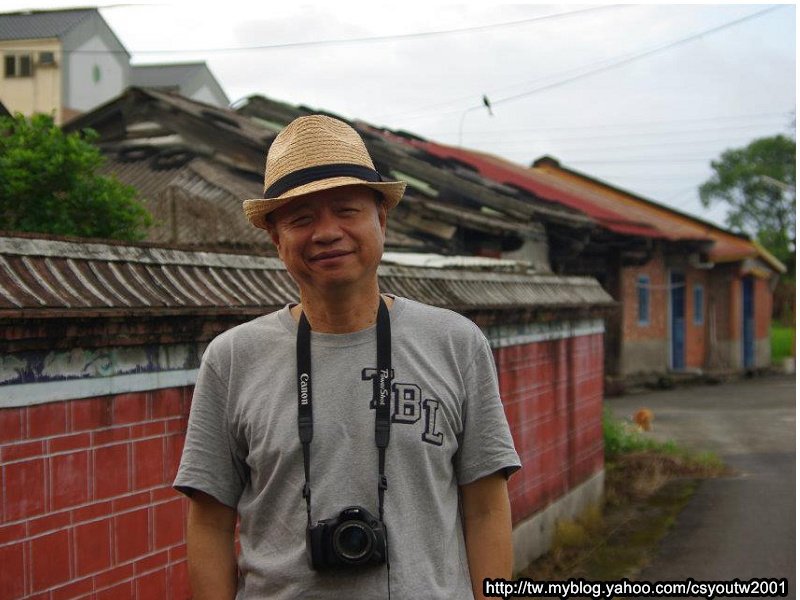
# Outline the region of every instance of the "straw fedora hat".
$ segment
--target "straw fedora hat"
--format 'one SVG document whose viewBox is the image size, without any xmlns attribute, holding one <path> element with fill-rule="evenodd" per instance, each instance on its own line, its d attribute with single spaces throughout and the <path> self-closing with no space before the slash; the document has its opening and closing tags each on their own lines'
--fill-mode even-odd
<svg viewBox="0 0 800 600">
<path fill-rule="evenodd" d="M 342 121 L 323 115 L 310 115 L 296 118 L 276 136 L 267 154 L 263 198 L 243 200 L 243 209 L 250 222 L 257 227 L 266 229 L 266 215 L 297 197 L 322 190 L 354 184 L 366 186 L 379 192 L 384 196 L 387 209 L 393 208 L 401 199 L 406 186 L 404 182 L 384 180 L 376 170 L 362 139 L 354 129 Z"/>
</svg>

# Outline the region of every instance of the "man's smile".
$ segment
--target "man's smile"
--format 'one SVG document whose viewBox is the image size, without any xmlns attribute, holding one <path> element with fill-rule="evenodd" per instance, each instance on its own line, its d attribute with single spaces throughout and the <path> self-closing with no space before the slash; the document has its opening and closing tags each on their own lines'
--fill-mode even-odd
<svg viewBox="0 0 800 600">
<path fill-rule="evenodd" d="M 316 254 L 312 256 L 310 260 L 313 262 L 322 262 L 331 261 L 331 262 L 335 259 L 352 254 L 352 251 L 342 250 L 331 250 L 329 251 L 321 252 Z"/>
</svg>

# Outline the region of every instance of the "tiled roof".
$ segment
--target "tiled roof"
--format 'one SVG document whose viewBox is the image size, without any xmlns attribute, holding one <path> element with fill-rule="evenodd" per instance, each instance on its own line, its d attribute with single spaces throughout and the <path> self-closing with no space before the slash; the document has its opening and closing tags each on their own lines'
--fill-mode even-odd
<svg viewBox="0 0 800 600">
<path fill-rule="evenodd" d="M 194 252 L 143 245 L 122 245 L 25 236 L 21 237 L 0 237 L 0 318 L 155 314 L 160 316 L 203 313 L 258 314 L 281 306 L 297 298 L 296 287 L 279 259 L 266 256 L 211 252 Z M 383 264 L 378 270 L 383 290 L 435 305 L 461 310 L 543 308 L 556 310 L 579 307 L 588 308 L 610 305 L 612 300 L 593 278 L 399 266 Z"/>
<path fill-rule="evenodd" d="M 60 10 L 52 11 L 30 11 L 0 14 L 0 40 L 12 40 L 54 38 L 60 37 L 86 19 L 98 13 L 97 8 L 85 9 Z"/>
</svg>

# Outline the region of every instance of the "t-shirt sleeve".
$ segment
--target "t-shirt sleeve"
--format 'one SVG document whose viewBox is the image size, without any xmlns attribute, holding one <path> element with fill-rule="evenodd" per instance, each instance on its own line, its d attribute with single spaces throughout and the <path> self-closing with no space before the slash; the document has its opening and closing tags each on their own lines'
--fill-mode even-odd
<svg viewBox="0 0 800 600">
<path fill-rule="evenodd" d="M 459 447 L 455 457 L 456 473 L 459 485 L 470 483 L 500 470 L 504 470 L 507 478 L 520 468 L 521 463 L 514 447 L 513 441 L 500 397 L 498 381 L 493 356 L 488 342 L 481 332 L 479 347 L 464 376 L 465 392 L 465 401 L 462 414 L 463 426 Z"/>
<path fill-rule="evenodd" d="M 203 358 L 194 390 L 185 443 L 177 475 L 173 485 L 175 489 L 189 496 L 196 490 L 203 491 L 229 507 L 235 508 L 244 487 L 245 473 L 244 463 L 234 453 L 228 425 L 227 408 L 228 386 L 214 367 L 207 351 Z"/>
</svg>

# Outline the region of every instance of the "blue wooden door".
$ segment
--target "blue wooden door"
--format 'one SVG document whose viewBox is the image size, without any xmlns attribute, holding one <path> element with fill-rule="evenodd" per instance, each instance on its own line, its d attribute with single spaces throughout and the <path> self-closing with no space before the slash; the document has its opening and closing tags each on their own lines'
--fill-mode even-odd
<svg viewBox="0 0 800 600">
<path fill-rule="evenodd" d="M 685 331 L 686 327 L 685 310 L 685 301 L 686 297 L 685 286 L 685 276 L 681 273 L 671 272 L 670 278 L 671 350 L 671 368 L 675 370 L 683 370 L 685 367 Z"/>
<path fill-rule="evenodd" d="M 752 277 L 748 276 L 742 279 L 742 338 L 743 364 L 744 368 L 752 368 L 755 364 L 754 348 L 755 324 L 754 316 L 755 312 L 754 307 L 754 283 Z"/>
</svg>

